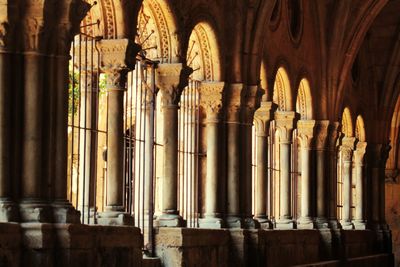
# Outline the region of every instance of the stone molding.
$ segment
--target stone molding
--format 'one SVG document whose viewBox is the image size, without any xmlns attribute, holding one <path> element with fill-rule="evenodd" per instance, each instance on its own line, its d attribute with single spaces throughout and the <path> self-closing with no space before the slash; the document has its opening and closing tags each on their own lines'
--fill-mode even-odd
<svg viewBox="0 0 400 267">
<path fill-rule="evenodd" d="M 273 112 L 277 109 L 277 105 L 272 102 L 265 101 L 261 102 L 260 107 L 255 111 L 254 118 L 254 123 L 257 137 L 258 136 L 267 136 L 269 135 L 269 131 L 270 121 L 273 120 Z"/>
<path fill-rule="evenodd" d="M 311 148 L 311 146 L 314 136 L 314 132 L 316 124 L 316 120 L 299 120 L 297 123 L 297 137 L 301 148 Z"/>
<path fill-rule="evenodd" d="M 315 149 L 319 151 L 324 150 L 327 148 L 328 141 L 329 127 L 330 123 L 329 120 L 319 120 L 321 121 L 316 121 L 315 130 Z"/>
<path fill-rule="evenodd" d="M 355 150 L 356 140 L 356 138 L 354 137 L 344 137 L 343 139 L 342 137 L 340 149 L 342 156 L 343 161 L 347 162 L 351 162 L 352 160 L 353 151 Z"/>
<path fill-rule="evenodd" d="M 224 82 L 202 82 L 200 88 L 199 87 L 200 99 L 200 103 L 202 107 L 206 110 L 207 118 L 210 119 L 214 117 L 217 117 L 219 113 L 222 106 L 222 95 L 225 84 Z"/>
<path fill-rule="evenodd" d="M 278 132 L 279 131 L 280 142 L 283 143 L 291 142 L 292 138 L 292 133 L 294 126 L 296 114 L 292 111 L 277 111 L 274 113 L 276 125 L 275 123 L 275 125 Z"/>
</svg>

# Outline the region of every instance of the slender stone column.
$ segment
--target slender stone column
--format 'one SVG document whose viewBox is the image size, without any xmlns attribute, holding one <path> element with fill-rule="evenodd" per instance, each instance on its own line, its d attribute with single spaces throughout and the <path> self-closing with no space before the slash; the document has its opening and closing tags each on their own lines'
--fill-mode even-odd
<svg viewBox="0 0 400 267">
<path fill-rule="evenodd" d="M 241 181 L 242 211 L 244 227 L 248 229 L 260 228 L 258 221 L 253 219 L 252 204 L 253 191 L 252 190 L 252 158 L 253 138 L 252 129 L 255 111 L 260 105 L 261 96 L 263 92 L 258 85 L 254 86 L 248 86 L 243 96 L 243 101 L 241 111 L 242 132 L 241 141 L 242 141 L 241 146 Z"/>
<path fill-rule="evenodd" d="M 289 111 L 276 111 L 275 116 L 276 128 L 278 132 L 277 135 L 279 139 L 280 157 L 280 208 L 279 212 L 280 214 L 276 224 L 276 229 L 294 229 L 295 225 L 291 212 L 291 176 L 290 172 L 291 152 L 292 136 L 295 120 L 295 112 Z"/>
<path fill-rule="evenodd" d="M 268 165 L 268 139 L 270 122 L 273 118 L 273 112 L 275 108 L 272 102 L 263 101 L 260 108 L 256 110 L 254 117 L 256 136 L 257 140 L 256 141 L 257 146 L 256 147 L 256 184 L 255 182 L 256 193 L 255 197 L 256 201 L 255 214 L 255 218 L 260 224 L 261 228 L 268 229 L 272 228 L 272 223 L 268 217 L 267 204 L 269 197 L 267 193 L 268 185 L 268 172 L 269 174 Z"/>
<path fill-rule="evenodd" d="M 187 77 L 182 80 L 183 75 L 180 74 L 185 72 L 185 68 L 183 68 L 182 64 L 160 64 L 156 70 L 156 80 L 157 86 L 162 95 L 162 101 L 161 106 L 163 117 L 164 126 L 163 131 L 163 152 L 164 156 L 163 169 L 162 196 L 162 213 L 159 218 L 159 225 L 166 227 L 177 227 L 182 226 L 183 220 L 178 211 L 178 136 L 178 105 L 182 91 L 187 83 Z"/>
<path fill-rule="evenodd" d="M 301 213 L 300 218 L 298 222 L 297 228 L 302 229 L 313 229 L 314 225 L 312 220 L 311 203 L 311 162 L 310 157 L 311 151 L 311 147 L 314 135 L 314 129 L 316 122 L 313 120 L 299 120 L 297 123 L 297 134 L 299 142 L 301 165 Z M 318 201 L 322 201 L 319 198 Z"/>
<path fill-rule="evenodd" d="M 340 151 L 342 159 L 342 172 L 343 188 L 342 192 L 343 196 L 343 202 L 342 217 L 341 222 L 343 229 L 353 229 L 354 227 L 351 221 L 351 210 L 352 188 L 352 159 L 355 143 L 356 141 L 354 137 L 344 137 L 341 142 Z"/>
<path fill-rule="evenodd" d="M 327 142 L 329 122 L 328 120 L 316 121 L 315 155 L 316 157 L 316 209 L 316 217 L 315 221 L 318 228 L 328 228 L 328 218 L 327 220 L 328 212 L 329 198 L 326 197 L 328 193 L 329 183 L 329 172 L 328 174 L 329 166 L 329 162 L 327 159 Z"/>
<path fill-rule="evenodd" d="M 327 168 L 328 174 L 327 176 L 329 180 L 328 180 L 329 214 L 329 226 L 334 229 L 338 229 L 342 227 L 338 221 L 337 212 L 337 151 L 338 153 L 337 146 L 337 142 L 340 135 L 339 129 L 340 123 L 338 122 L 331 122 L 328 128 L 328 164 Z"/>
<path fill-rule="evenodd" d="M 107 157 L 106 204 L 105 211 L 99 214 L 98 223 L 108 225 L 128 225 L 132 223 L 132 217 L 125 212 L 124 201 L 124 180 L 123 157 L 124 153 L 123 134 L 123 118 L 124 110 L 123 99 L 126 86 L 127 72 L 134 67 L 135 54 L 133 52 L 134 43 L 127 39 L 116 39 L 112 40 L 104 40 L 99 43 L 99 47 L 101 55 L 101 68 L 105 73 L 107 78 L 106 85 L 108 93 L 108 118 Z"/>
<path fill-rule="evenodd" d="M 356 149 L 353 155 L 356 184 L 356 201 L 355 214 L 353 222 L 355 229 L 362 229 L 362 230 L 366 229 L 366 225 L 364 215 L 364 201 L 363 203 L 364 195 L 364 181 L 363 164 L 364 156 L 366 151 L 367 143 L 365 142 L 357 142 Z"/>
<path fill-rule="evenodd" d="M 11 128 L 12 100 L 11 93 L 12 83 L 11 78 L 13 74 L 10 67 L 12 65 L 11 61 L 14 54 L 15 41 L 12 37 L 14 33 L 16 16 L 11 10 L 17 7 L 8 3 L 6 4 L 1 4 L 0 8 L 5 11 L 1 13 L 0 21 L 3 26 L 8 28 L 0 38 L 0 222 L 4 222 L 17 221 L 18 217 L 18 212 L 17 207 L 12 197 L 11 186 L 11 143 L 12 137 Z"/>
<path fill-rule="evenodd" d="M 224 82 L 211 82 L 209 83 L 202 83 L 199 91 L 200 95 L 201 106 L 206 110 L 206 128 L 207 150 L 207 162 L 205 188 L 205 196 L 204 203 L 205 207 L 204 218 L 199 221 L 200 228 L 222 228 L 224 225 L 221 217 L 218 199 L 218 195 L 220 186 L 219 177 L 220 162 L 219 151 L 219 114 L 222 104 L 222 94 L 224 87 Z"/>
<path fill-rule="evenodd" d="M 58 8 L 59 12 L 55 42 L 55 63 L 56 65 L 54 101 L 55 105 L 55 121 L 53 129 L 54 141 L 54 158 L 53 169 L 54 176 L 52 182 L 54 197 L 52 204 L 53 210 L 53 218 L 56 223 L 79 223 L 80 215 L 67 199 L 67 157 L 68 135 L 67 131 L 68 125 L 68 80 L 70 49 L 73 37 L 80 32 L 80 23 L 90 8 L 90 4 L 82 0 L 80 1 L 60 1 Z"/>
<path fill-rule="evenodd" d="M 227 199 L 227 214 L 226 223 L 228 228 L 240 228 L 243 226 L 240 212 L 240 203 L 241 199 L 240 194 L 240 151 L 240 113 L 241 93 L 243 89 L 243 84 L 230 84 L 226 94 L 227 98 L 226 116 L 227 132 Z"/>
</svg>

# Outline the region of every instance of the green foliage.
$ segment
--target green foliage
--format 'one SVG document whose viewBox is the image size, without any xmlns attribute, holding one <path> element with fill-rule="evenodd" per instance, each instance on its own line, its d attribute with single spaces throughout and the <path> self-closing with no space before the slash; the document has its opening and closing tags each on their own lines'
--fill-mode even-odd
<svg viewBox="0 0 400 267">
<path fill-rule="evenodd" d="M 79 99 L 80 95 L 79 84 L 79 74 L 70 70 L 69 73 L 69 78 L 68 91 L 69 97 L 68 101 L 69 101 L 68 111 L 68 115 L 71 116 L 75 115 L 78 111 Z"/>
</svg>

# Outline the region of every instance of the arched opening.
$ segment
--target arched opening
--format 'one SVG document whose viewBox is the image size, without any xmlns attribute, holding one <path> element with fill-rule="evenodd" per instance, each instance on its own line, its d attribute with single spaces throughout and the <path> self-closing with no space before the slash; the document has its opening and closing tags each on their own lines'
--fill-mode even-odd
<svg viewBox="0 0 400 267">
<path fill-rule="evenodd" d="M 356 120 L 355 137 L 356 137 L 358 141 L 362 142 L 366 142 L 366 134 L 365 128 L 364 121 L 361 115 L 358 115 Z"/>
<path fill-rule="evenodd" d="M 283 111 L 291 111 L 292 109 L 292 101 L 291 92 L 290 81 L 288 75 L 286 71 L 283 67 L 280 67 L 277 72 L 275 79 L 274 87 L 273 92 L 273 102 L 278 105 L 278 110 Z"/>
<path fill-rule="evenodd" d="M 296 103 L 296 110 L 300 115 L 300 119 L 305 120 L 309 120 L 313 118 L 313 111 L 312 107 L 313 107 L 311 94 L 310 85 L 307 79 L 302 79 L 299 86 L 298 91 Z"/>
<path fill-rule="evenodd" d="M 352 117 L 349 108 L 346 107 L 343 112 L 342 117 L 341 126 L 342 124 L 341 132 L 347 137 L 352 137 L 353 135 L 353 130 Z"/>
</svg>

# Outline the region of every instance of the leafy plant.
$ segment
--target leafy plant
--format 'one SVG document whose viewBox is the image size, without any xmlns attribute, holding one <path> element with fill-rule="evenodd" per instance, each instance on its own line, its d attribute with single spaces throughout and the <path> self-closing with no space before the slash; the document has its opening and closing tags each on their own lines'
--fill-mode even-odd
<svg viewBox="0 0 400 267">
<path fill-rule="evenodd" d="M 68 111 L 68 115 L 71 116 L 75 115 L 78 111 L 79 99 L 80 95 L 79 84 L 79 74 L 70 70 L 69 73 L 69 77 L 68 92 L 69 96 L 68 100 L 69 102 Z"/>
</svg>

